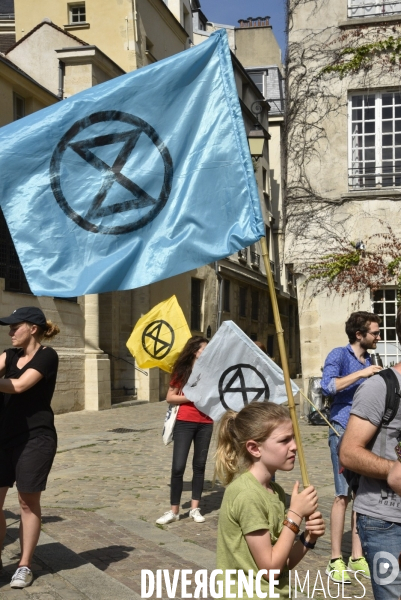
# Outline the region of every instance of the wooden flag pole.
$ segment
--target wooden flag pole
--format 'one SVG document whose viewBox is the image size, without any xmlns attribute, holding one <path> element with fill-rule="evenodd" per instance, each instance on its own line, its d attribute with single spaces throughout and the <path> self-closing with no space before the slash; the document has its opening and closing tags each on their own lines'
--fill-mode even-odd
<svg viewBox="0 0 401 600">
<path fill-rule="evenodd" d="M 260 241 L 270 295 L 273 311 L 274 319 L 278 342 L 281 364 L 284 376 L 286 391 L 288 399 L 288 404 L 296 442 L 303 485 L 305 487 L 309 486 L 309 481 L 303 449 L 296 412 L 294 399 L 292 391 L 284 340 L 284 331 L 282 328 L 278 305 L 275 288 L 270 262 L 267 245 L 265 237 L 262 237 Z"/>
</svg>

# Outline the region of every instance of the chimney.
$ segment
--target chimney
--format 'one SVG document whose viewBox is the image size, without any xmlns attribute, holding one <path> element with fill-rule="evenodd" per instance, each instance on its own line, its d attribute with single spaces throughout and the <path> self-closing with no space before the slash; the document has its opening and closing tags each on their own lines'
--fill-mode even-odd
<svg viewBox="0 0 401 600">
<path fill-rule="evenodd" d="M 258 17 L 254 18 L 249 16 L 246 20 L 242 19 L 239 20 L 240 28 L 264 27 L 270 27 L 269 21 L 270 17 L 271 16 L 267 16 L 263 17 Z"/>
</svg>

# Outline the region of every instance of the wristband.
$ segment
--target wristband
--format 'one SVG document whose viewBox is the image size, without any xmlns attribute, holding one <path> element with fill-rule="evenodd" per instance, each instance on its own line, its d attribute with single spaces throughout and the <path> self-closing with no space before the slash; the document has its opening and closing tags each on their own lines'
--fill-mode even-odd
<svg viewBox="0 0 401 600">
<path fill-rule="evenodd" d="M 303 531 L 299 539 L 304 546 L 309 549 L 314 549 L 316 544 L 316 543 L 317 542 L 313 543 L 306 541 L 304 532 Z"/>
<path fill-rule="evenodd" d="M 293 510 L 289 508 L 288 511 L 289 512 L 291 512 L 298 516 L 301 520 L 302 523 L 302 517 L 297 513 Z"/>
<path fill-rule="evenodd" d="M 399 442 L 395 447 L 395 451 L 398 461 L 401 462 L 401 442 Z"/>
<path fill-rule="evenodd" d="M 299 533 L 300 529 L 296 522 L 295 522 L 288 517 L 284 519 L 283 525 L 286 526 L 297 535 Z"/>
</svg>

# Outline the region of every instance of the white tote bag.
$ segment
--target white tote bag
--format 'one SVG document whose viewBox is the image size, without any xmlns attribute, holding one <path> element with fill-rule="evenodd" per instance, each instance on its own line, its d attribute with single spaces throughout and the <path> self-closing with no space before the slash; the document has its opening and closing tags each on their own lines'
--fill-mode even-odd
<svg viewBox="0 0 401 600">
<path fill-rule="evenodd" d="M 164 444 L 166 445 L 170 444 L 173 440 L 173 436 L 174 428 L 178 413 L 179 405 L 174 405 L 170 404 L 165 417 L 164 428 L 163 426 L 162 436 Z"/>
</svg>

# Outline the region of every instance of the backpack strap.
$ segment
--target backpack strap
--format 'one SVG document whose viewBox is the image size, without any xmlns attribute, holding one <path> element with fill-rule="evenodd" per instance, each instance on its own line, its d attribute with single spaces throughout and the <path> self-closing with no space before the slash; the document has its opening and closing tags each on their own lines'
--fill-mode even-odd
<svg viewBox="0 0 401 600">
<path fill-rule="evenodd" d="M 389 423 L 393 420 L 399 410 L 400 400 L 400 387 L 398 378 L 392 368 L 382 369 L 378 374 L 384 379 L 386 386 L 386 394 L 385 409 L 382 421 L 382 426 L 387 427 Z"/>
<path fill-rule="evenodd" d="M 380 434 L 380 457 L 385 458 L 386 445 L 387 429 L 389 424 L 395 417 L 399 409 L 400 401 L 400 387 L 398 377 L 391 368 L 387 368 L 378 373 L 384 380 L 386 384 L 386 390 L 385 409 L 381 423 Z M 381 495 L 383 499 L 388 497 L 387 491 L 384 485 L 382 485 Z"/>
</svg>

